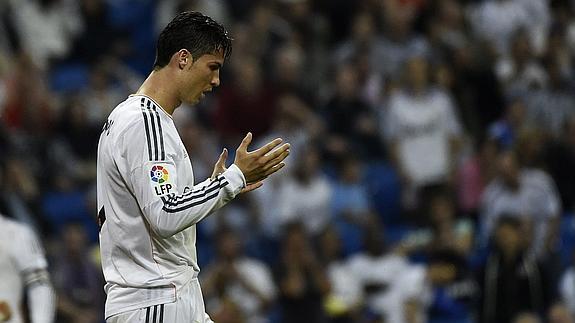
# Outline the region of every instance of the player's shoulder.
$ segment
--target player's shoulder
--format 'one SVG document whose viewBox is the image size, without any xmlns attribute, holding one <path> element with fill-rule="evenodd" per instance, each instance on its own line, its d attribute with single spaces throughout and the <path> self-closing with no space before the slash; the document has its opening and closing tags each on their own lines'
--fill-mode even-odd
<svg viewBox="0 0 575 323">
<path fill-rule="evenodd" d="M 135 96 L 129 96 L 128 98 L 116 106 L 110 114 L 108 120 L 114 120 L 114 123 L 119 123 L 120 126 L 127 127 L 131 126 L 134 121 L 139 121 L 138 117 L 142 118 L 141 117 L 141 109 L 142 111 L 141 103 L 139 98 Z"/>
<path fill-rule="evenodd" d="M 160 108 L 158 104 L 148 97 L 141 95 L 131 95 L 126 100 L 121 103 L 113 110 L 108 119 L 107 123 L 111 123 L 109 127 L 114 127 L 115 133 L 119 136 L 137 137 L 148 134 L 153 131 L 159 135 L 163 135 L 162 130 L 170 126 L 171 118 L 167 116 L 166 112 Z"/>
</svg>

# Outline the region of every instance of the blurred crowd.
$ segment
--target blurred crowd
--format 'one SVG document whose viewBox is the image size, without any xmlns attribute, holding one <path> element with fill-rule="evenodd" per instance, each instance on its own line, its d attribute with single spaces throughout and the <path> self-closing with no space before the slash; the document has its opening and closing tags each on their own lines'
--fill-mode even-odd
<svg viewBox="0 0 575 323">
<path fill-rule="evenodd" d="M 152 67 L 157 34 L 178 11 L 199 10 L 227 26 L 233 39 L 233 54 L 221 72 L 222 85 L 196 107 L 179 107 L 174 118 L 199 180 L 208 177 L 223 146 L 233 151 L 248 130 L 259 144 L 278 135 L 293 145 L 287 167 L 256 191 L 243 195 L 199 225 L 197 248 L 207 309 L 216 323 L 266 322 L 465 323 L 574 323 L 575 314 L 575 0 L 8 0 L 0 2 L 0 212 L 32 226 L 41 235 L 47 253 L 52 282 L 58 294 L 57 323 L 99 323 L 103 321 L 103 279 L 98 261 L 95 195 L 95 155 L 99 135 L 108 113 L 138 87 Z"/>
</svg>

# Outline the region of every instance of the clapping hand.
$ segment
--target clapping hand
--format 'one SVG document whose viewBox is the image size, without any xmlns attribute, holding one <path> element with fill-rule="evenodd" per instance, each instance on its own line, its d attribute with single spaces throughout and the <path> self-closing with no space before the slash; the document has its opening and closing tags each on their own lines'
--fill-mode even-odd
<svg viewBox="0 0 575 323">
<path fill-rule="evenodd" d="M 276 138 L 260 148 L 249 153 L 247 149 L 252 140 L 252 134 L 248 133 L 242 141 L 236 151 L 236 155 L 234 163 L 242 172 L 248 185 L 242 190 L 242 194 L 256 189 L 263 185 L 263 180 L 272 174 L 278 171 L 285 166 L 284 160 L 290 153 L 290 145 L 287 143 L 281 145 L 283 140 L 280 138 Z M 226 169 L 225 164 L 228 156 L 228 152 L 225 147 L 214 167 L 212 178 L 214 178 L 219 174 L 223 173 Z"/>
</svg>

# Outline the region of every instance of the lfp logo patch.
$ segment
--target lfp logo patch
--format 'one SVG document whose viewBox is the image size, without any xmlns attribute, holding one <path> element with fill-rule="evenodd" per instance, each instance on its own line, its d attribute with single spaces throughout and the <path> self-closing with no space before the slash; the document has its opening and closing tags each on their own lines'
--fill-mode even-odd
<svg viewBox="0 0 575 323">
<path fill-rule="evenodd" d="M 170 171 L 167 169 L 171 166 L 167 164 L 161 165 L 156 164 L 151 167 L 150 171 L 151 187 L 154 192 L 157 196 L 163 196 L 171 193 L 176 188 L 169 182 L 170 178 Z M 175 175 L 175 172 L 171 173 Z"/>
<path fill-rule="evenodd" d="M 161 184 L 167 182 L 169 179 L 169 173 L 167 169 L 162 166 L 158 165 L 154 165 L 151 170 L 150 173 L 151 180 L 156 183 Z"/>
</svg>

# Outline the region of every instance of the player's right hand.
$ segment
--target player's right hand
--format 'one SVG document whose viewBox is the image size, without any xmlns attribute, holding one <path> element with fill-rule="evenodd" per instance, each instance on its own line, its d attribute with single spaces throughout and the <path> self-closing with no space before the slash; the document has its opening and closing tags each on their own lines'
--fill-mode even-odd
<svg viewBox="0 0 575 323">
<path fill-rule="evenodd" d="M 2 301 L 0 301 L 0 322 L 8 322 L 11 318 L 12 314 L 9 306 L 6 302 Z"/>
<path fill-rule="evenodd" d="M 276 138 L 260 148 L 254 151 L 248 152 L 247 149 L 252 140 L 252 135 L 250 131 L 237 148 L 234 163 L 242 172 L 245 178 L 247 183 L 256 183 L 266 178 L 270 175 L 276 172 L 285 166 L 284 159 L 290 154 L 290 144 L 285 142 L 282 146 L 282 138 Z"/>
</svg>

